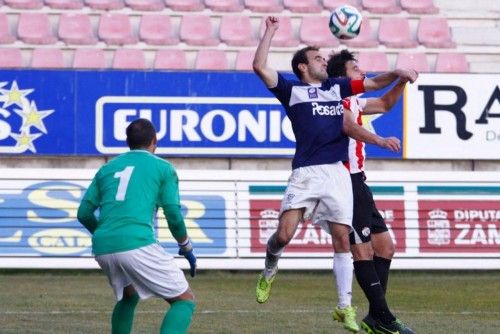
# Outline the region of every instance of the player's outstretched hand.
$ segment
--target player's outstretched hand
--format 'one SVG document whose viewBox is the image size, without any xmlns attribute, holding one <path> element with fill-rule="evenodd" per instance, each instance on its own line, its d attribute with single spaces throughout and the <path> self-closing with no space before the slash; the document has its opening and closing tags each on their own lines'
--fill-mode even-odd
<svg viewBox="0 0 500 334">
<path fill-rule="evenodd" d="M 400 148 L 401 148 L 401 144 L 399 139 L 395 137 L 389 137 L 385 138 L 381 138 L 381 140 L 376 144 L 379 146 L 383 148 L 385 148 L 393 152 L 399 152 Z"/>
<path fill-rule="evenodd" d="M 191 277 L 195 277 L 196 273 L 197 263 L 196 265 L 197 260 L 195 255 L 194 254 L 192 244 L 189 238 L 188 238 L 183 242 L 179 244 L 178 243 L 179 249 L 179 250 L 178 254 L 184 256 L 187 260 L 189 262 L 190 268 L 190 275 Z"/>
<path fill-rule="evenodd" d="M 404 70 L 398 69 L 397 71 L 400 79 L 401 81 L 406 82 L 414 83 L 417 80 L 418 76 L 418 72 L 412 69 L 410 70 Z"/>
<path fill-rule="evenodd" d="M 265 22 L 266 26 L 267 29 L 271 29 L 275 31 L 276 30 L 279 28 L 279 18 L 274 16 L 268 16 Z"/>
</svg>

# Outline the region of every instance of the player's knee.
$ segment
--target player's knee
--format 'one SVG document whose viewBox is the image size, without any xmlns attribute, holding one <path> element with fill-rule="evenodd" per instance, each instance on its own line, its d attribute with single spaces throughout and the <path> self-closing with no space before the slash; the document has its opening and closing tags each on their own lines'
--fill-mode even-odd
<svg viewBox="0 0 500 334">
<path fill-rule="evenodd" d="M 351 250 L 353 257 L 354 261 L 367 260 L 372 260 L 374 255 L 374 251 L 370 243 L 362 243 L 360 244 L 352 245 Z"/>
<path fill-rule="evenodd" d="M 391 244 L 387 244 L 383 245 L 377 249 L 375 251 L 375 255 L 385 258 L 390 259 L 394 258 L 393 257 L 395 252 L 395 248 L 393 243 L 389 243 Z"/>
</svg>

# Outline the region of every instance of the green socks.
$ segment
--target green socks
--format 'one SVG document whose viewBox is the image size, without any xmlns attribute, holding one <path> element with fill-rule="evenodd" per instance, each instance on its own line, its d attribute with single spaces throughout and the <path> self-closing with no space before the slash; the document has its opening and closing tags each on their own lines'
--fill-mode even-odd
<svg viewBox="0 0 500 334">
<path fill-rule="evenodd" d="M 170 309 L 166 314 L 163 320 L 160 333 L 163 334 L 185 334 L 190 326 L 193 314 L 196 306 L 194 301 L 188 300 L 180 300 L 172 303 Z"/>
<path fill-rule="evenodd" d="M 126 334 L 131 333 L 134 317 L 135 308 L 139 301 L 139 297 L 137 293 L 130 297 L 126 297 L 125 294 L 122 299 L 115 305 L 112 316 L 112 334 Z"/>
</svg>

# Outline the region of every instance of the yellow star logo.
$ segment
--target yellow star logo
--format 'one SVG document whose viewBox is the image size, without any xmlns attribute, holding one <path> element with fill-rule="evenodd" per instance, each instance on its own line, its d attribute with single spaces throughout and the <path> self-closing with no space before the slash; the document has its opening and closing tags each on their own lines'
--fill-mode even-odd
<svg viewBox="0 0 500 334">
<path fill-rule="evenodd" d="M 28 129 L 32 126 L 38 129 L 43 133 L 47 133 L 46 128 L 42 120 L 54 112 L 54 110 L 39 111 L 34 101 L 32 101 L 30 105 L 24 105 L 22 110 L 20 109 L 15 109 L 14 112 L 21 116 L 23 120 L 21 130 Z"/>
<path fill-rule="evenodd" d="M 382 114 L 362 114 L 362 123 L 364 128 L 373 133 L 376 133 L 375 129 L 373 126 L 372 122 L 378 118 L 382 116 Z"/>
<path fill-rule="evenodd" d="M 25 101 L 27 101 L 26 96 L 32 92 L 33 92 L 33 89 L 27 89 L 21 90 L 19 89 L 16 81 L 13 81 L 10 89 L 0 89 L 0 95 L 1 93 L 0 100 L 4 102 L 3 107 L 4 108 L 14 104 L 20 107 L 23 107 Z"/>
<path fill-rule="evenodd" d="M 16 147 L 19 148 L 24 148 L 23 152 L 27 150 L 29 150 L 34 153 L 36 153 L 36 149 L 34 145 L 33 146 L 33 141 L 40 137 L 41 135 L 40 133 L 36 134 L 30 134 L 29 131 L 23 131 L 19 134 L 11 134 L 11 137 L 15 139 L 16 141 Z"/>
</svg>

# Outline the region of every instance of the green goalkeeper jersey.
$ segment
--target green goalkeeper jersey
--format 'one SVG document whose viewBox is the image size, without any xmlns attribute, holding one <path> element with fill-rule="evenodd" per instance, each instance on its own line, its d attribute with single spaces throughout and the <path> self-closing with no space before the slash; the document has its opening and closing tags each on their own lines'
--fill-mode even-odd
<svg viewBox="0 0 500 334">
<path fill-rule="evenodd" d="M 154 220 L 158 206 L 162 207 L 167 218 L 169 227 L 173 235 L 177 238 L 186 236 L 186 229 L 180 210 L 180 204 L 177 173 L 170 163 L 145 150 L 132 150 L 113 159 L 100 168 L 92 181 L 83 198 L 78 211 L 78 219 L 92 234 L 92 246 L 94 255 L 99 255 L 125 251 L 142 247 L 156 242 L 154 230 Z M 93 214 L 99 208 L 98 218 Z"/>
</svg>

